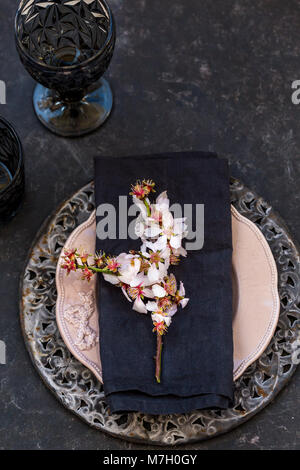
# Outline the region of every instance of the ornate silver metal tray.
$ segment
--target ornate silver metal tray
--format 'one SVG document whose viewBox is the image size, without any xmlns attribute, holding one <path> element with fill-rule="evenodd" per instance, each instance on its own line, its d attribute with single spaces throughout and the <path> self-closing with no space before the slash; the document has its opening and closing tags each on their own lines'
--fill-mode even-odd
<svg viewBox="0 0 300 470">
<path fill-rule="evenodd" d="M 62 248 L 70 234 L 77 226 L 86 220 L 94 209 L 94 190 L 92 182 L 81 189 L 60 206 L 56 212 L 46 220 L 37 235 L 29 254 L 21 281 L 20 290 L 20 306 L 21 324 L 26 345 L 33 363 L 44 382 L 63 405 L 91 426 L 117 437 L 146 444 L 167 446 L 190 443 L 210 438 L 230 430 L 246 421 L 270 403 L 291 377 L 300 361 L 300 259 L 298 250 L 281 218 L 275 214 L 271 206 L 237 180 L 231 179 L 231 195 L 232 203 L 241 214 L 247 217 L 258 226 L 268 241 L 276 262 L 278 271 L 278 286 L 281 303 L 281 311 L 277 328 L 269 345 L 259 359 L 248 368 L 235 384 L 235 403 L 233 408 L 228 410 L 206 410 L 180 415 L 152 416 L 139 413 L 109 414 L 102 386 L 89 370 L 74 358 L 65 345 L 59 333 L 55 315 L 56 293 L 55 277 L 57 261 Z"/>
</svg>

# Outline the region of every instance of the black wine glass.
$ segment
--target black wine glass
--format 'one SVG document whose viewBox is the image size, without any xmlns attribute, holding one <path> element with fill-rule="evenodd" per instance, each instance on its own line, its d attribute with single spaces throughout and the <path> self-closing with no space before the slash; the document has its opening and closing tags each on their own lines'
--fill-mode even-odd
<svg viewBox="0 0 300 470">
<path fill-rule="evenodd" d="M 102 76 L 107 69 L 113 54 L 115 42 L 115 25 L 112 13 L 105 0 L 22 0 L 17 11 L 15 21 L 15 34 L 17 49 L 22 62 L 26 69 L 38 83 L 34 90 L 33 101 L 35 112 L 42 123 L 54 133 L 64 136 L 78 136 L 89 132 L 99 127 L 108 117 L 112 108 L 113 99 L 111 89 L 108 83 Z"/>
<path fill-rule="evenodd" d="M 16 213 L 22 201 L 25 186 L 24 169 L 22 146 L 19 138 L 13 127 L 5 119 L 0 117 L 0 226 L 12 218 Z"/>
</svg>

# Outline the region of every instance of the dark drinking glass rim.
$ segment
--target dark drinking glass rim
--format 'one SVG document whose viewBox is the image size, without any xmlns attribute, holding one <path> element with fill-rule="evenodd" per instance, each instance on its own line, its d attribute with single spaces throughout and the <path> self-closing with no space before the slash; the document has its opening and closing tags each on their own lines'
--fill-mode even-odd
<svg viewBox="0 0 300 470">
<path fill-rule="evenodd" d="M 23 162 L 23 151 L 21 142 L 19 137 L 13 126 L 4 118 L 0 116 L 0 124 L 3 124 L 11 133 L 17 143 L 18 147 L 18 166 L 10 182 L 1 190 L 0 191 L 0 196 L 6 192 L 14 183 L 16 179 L 20 172 Z"/>
<path fill-rule="evenodd" d="M 45 69 L 56 71 L 61 70 L 72 70 L 80 68 L 88 64 L 96 59 L 101 56 L 110 42 L 113 36 L 114 30 L 114 20 L 111 8 L 109 6 L 105 0 L 100 0 L 105 6 L 109 14 L 109 30 L 108 35 L 102 47 L 96 54 L 89 58 L 84 61 L 74 65 L 68 66 L 62 66 L 58 67 L 49 65 L 37 60 L 28 53 L 26 49 L 23 45 L 19 38 L 18 31 L 18 21 L 21 13 L 22 7 L 22 3 L 18 8 L 15 17 L 14 31 L 15 33 L 15 39 L 17 46 L 28 59 L 30 61 L 36 64 Z"/>
</svg>

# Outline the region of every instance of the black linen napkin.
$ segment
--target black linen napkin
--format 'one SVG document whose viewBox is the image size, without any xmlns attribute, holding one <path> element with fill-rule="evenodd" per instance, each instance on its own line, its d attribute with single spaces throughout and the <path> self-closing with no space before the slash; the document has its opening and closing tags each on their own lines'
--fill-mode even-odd
<svg viewBox="0 0 300 470">
<path fill-rule="evenodd" d="M 127 196 L 131 186 L 138 179 L 152 179 L 156 184 L 157 195 L 167 189 L 171 204 L 193 204 L 194 222 L 196 204 L 204 204 L 204 245 L 201 250 L 189 250 L 187 258 L 182 258 L 178 267 L 171 266 L 169 271 L 174 273 L 178 282 L 182 280 L 190 301 L 185 309 L 179 308 L 163 341 L 162 372 L 160 385 L 155 381 L 155 366 L 156 336 L 152 331 L 151 315 L 140 314 L 134 311 L 120 290 L 107 282 L 99 275 L 100 350 L 106 399 L 112 412 L 129 411 L 138 411 L 151 414 L 181 413 L 204 408 L 226 408 L 232 405 L 233 395 L 232 287 L 231 275 L 232 263 L 232 244 L 228 165 L 226 160 L 220 159 L 210 153 L 195 152 L 118 158 L 99 157 L 95 158 L 95 190 L 97 214 L 97 226 L 107 215 L 103 210 L 103 204 L 109 204 L 116 209 L 116 227 L 107 239 L 97 239 L 96 249 L 115 255 L 140 247 L 141 240 L 125 239 L 123 230 L 119 233 L 120 218 L 127 216 L 123 198 L 119 209 L 120 196 Z M 128 217 L 128 224 L 135 218 Z M 132 198 L 128 195 L 128 207 Z"/>
</svg>

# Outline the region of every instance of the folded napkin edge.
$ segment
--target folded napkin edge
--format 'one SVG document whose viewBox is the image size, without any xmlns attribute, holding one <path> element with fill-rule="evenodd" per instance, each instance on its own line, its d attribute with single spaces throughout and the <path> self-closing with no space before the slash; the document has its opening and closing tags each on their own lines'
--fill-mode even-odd
<svg viewBox="0 0 300 470">
<path fill-rule="evenodd" d="M 185 154 L 186 157 L 193 158 L 195 157 L 203 159 L 212 159 L 212 158 L 225 161 L 228 163 L 228 159 L 225 157 L 220 157 L 217 153 L 208 151 L 180 151 L 176 152 L 167 152 L 152 154 L 148 153 L 144 154 L 128 155 L 121 156 L 103 155 L 94 155 L 94 161 L 95 163 L 102 160 L 107 161 L 112 161 L 121 160 L 123 161 L 127 159 L 130 160 L 152 160 L 157 158 L 168 159 L 175 158 Z"/>
<path fill-rule="evenodd" d="M 128 412 L 128 408 L 132 411 L 145 413 L 155 415 L 159 415 L 180 414 L 190 412 L 193 410 L 218 409 L 227 409 L 233 406 L 233 400 L 222 395 L 210 394 L 204 394 L 191 397 L 187 397 L 183 402 L 180 398 L 168 405 L 168 413 L 162 413 L 160 403 L 156 403 L 134 397 L 123 395 L 120 397 L 113 396 L 113 404 L 111 401 L 109 396 L 106 397 L 111 413 L 117 413 Z M 167 396 L 168 400 L 170 400 L 171 396 Z"/>
<path fill-rule="evenodd" d="M 172 385 L 176 388 L 176 392 L 171 393 L 158 389 L 163 388 L 160 384 L 159 388 L 158 388 L 157 384 L 153 384 L 153 382 L 144 383 L 144 387 L 149 387 L 146 392 L 142 387 L 137 386 L 137 384 L 133 382 L 131 383 L 126 378 L 126 381 L 120 382 L 119 381 L 117 386 L 113 381 L 104 381 L 104 389 L 109 388 L 110 392 L 105 394 L 108 396 L 112 394 L 124 392 L 142 393 L 145 395 L 161 397 L 171 396 L 184 398 L 202 395 L 220 395 L 233 399 L 233 382 L 229 382 L 231 383 L 225 389 L 223 384 L 222 389 L 223 390 L 219 390 L 217 386 L 212 389 L 209 392 L 204 389 L 199 388 L 199 386 L 192 387 L 188 387 L 187 391 L 186 383 L 182 383 L 174 385 L 174 382 Z"/>
</svg>

